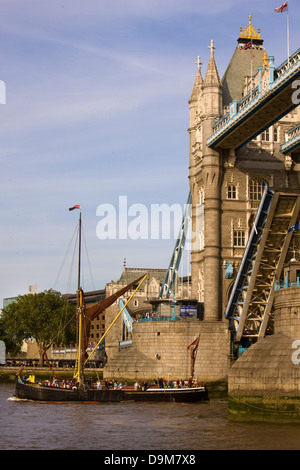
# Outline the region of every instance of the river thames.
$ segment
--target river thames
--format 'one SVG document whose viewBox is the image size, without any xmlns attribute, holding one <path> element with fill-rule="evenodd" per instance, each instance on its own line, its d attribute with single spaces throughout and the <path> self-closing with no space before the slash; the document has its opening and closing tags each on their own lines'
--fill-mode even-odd
<svg viewBox="0 0 300 470">
<path fill-rule="evenodd" d="M 153 404 L 138 403 L 94 404 L 72 403 L 40 403 L 13 398 L 14 384 L 0 384 L 0 394 L 1 450 L 99 450 L 103 451 L 154 450 L 184 451 L 219 450 L 298 450 L 300 446 L 300 424 L 280 424 L 258 423 L 247 421 L 240 423 L 230 421 L 227 416 L 227 401 L 223 399 L 213 399 L 209 402 L 202 402 L 194 404 L 165 403 Z"/>
</svg>

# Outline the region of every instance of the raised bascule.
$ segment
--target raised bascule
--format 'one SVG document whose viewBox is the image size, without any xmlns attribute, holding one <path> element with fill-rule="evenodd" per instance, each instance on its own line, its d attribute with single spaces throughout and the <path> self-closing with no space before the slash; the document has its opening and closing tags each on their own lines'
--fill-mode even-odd
<svg viewBox="0 0 300 470">
<path fill-rule="evenodd" d="M 248 347 L 273 333 L 274 296 L 278 283 L 283 282 L 284 267 L 300 250 L 300 232 L 289 230 L 299 219 L 300 201 L 300 129 L 297 84 L 300 77 L 300 48 L 291 54 L 281 65 L 275 67 L 275 57 L 265 50 L 260 30 L 255 30 L 250 14 L 248 26 L 241 29 L 233 55 L 221 80 L 215 60 L 216 47 L 213 40 L 209 44 L 210 56 L 204 78 L 201 71 L 201 61 L 198 56 L 196 77 L 189 101 L 190 122 L 189 127 L 190 150 L 189 161 L 190 211 L 186 211 L 171 261 L 158 297 L 162 302 L 169 298 L 171 302 L 185 239 L 187 222 L 191 219 L 192 235 L 191 264 L 191 290 L 189 298 L 202 314 L 194 318 L 180 321 L 170 321 L 136 322 L 132 324 L 132 347 L 118 353 L 108 363 L 104 372 L 108 377 L 119 375 L 145 378 L 153 372 L 159 376 L 176 377 L 189 374 L 187 345 L 200 336 L 199 347 L 194 369 L 195 377 L 208 383 L 226 383 L 232 362 Z"/>
</svg>

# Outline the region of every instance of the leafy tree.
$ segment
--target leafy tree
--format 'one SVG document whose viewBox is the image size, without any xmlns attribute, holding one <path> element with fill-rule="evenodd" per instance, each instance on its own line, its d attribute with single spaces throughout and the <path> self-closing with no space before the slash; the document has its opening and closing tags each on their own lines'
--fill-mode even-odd
<svg viewBox="0 0 300 470">
<path fill-rule="evenodd" d="M 43 365 L 44 353 L 51 345 L 54 341 L 58 344 L 65 345 L 75 340 L 76 332 L 76 322 L 71 320 L 74 316 L 76 311 L 76 307 L 68 302 L 62 296 L 59 292 L 50 289 L 40 293 L 23 295 L 18 297 L 16 301 L 10 304 L 2 310 L 0 322 L 0 338 L 6 342 L 8 351 L 15 353 L 16 349 L 20 349 L 23 340 L 35 338 L 39 350 L 40 360 L 40 365 Z"/>
</svg>

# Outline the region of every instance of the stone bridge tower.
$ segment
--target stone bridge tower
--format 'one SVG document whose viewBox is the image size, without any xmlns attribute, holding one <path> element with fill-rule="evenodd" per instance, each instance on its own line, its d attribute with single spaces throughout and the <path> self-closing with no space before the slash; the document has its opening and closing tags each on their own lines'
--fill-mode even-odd
<svg viewBox="0 0 300 470">
<path fill-rule="evenodd" d="M 206 142 L 213 133 L 215 123 L 220 118 L 236 114 L 237 104 L 246 97 L 246 102 L 258 86 L 258 68 L 268 77 L 272 67 L 263 45 L 259 30 L 253 28 L 250 14 L 246 29 L 241 28 L 236 47 L 224 75 L 220 78 L 215 58 L 215 46 L 212 40 L 209 46 L 210 56 L 204 77 L 201 72 L 201 61 L 198 57 L 196 77 L 189 102 L 190 119 L 189 130 L 190 144 L 189 181 L 192 198 L 192 230 L 193 234 L 191 260 L 192 284 L 192 299 L 204 304 L 204 317 L 178 321 L 165 321 L 137 322 L 133 323 L 132 345 L 128 350 L 118 351 L 105 368 L 106 377 L 122 376 L 146 378 L 155 376 L 176 377 L 189 375 L 189 359 L 187 347 L 196 337 L 200 337 L 197 359 L 195 363 L 195 377 L 207 383 L 227 383 L 232 343 L 228 320 L 224 315 L 232 287 L 242 259 L 253 222 L 266 183 L 274 192 L 299 193 L 300 185 L 300 155 L 295 163 L 291 157 L 287 157 L 280 151 L 287 130 L 292 131 L 299 122 L 299 109 L 295 108 L 278 121 L 277 113 L 268 129 L 256 129 L 260 134 L 238 149 L 209 147 Z M 294 248 L 300 251 L 300 236 L 298 246 Z"/>
<path fill-rule="evenodd" d="M 189 102 L 190 114 L 190 152 L 189 175 L 192 198 L 192 216 L 193 240 L 191 261 L 192 283 L 192 296 L 204 304 L 204 319 L 208 321 L 222 321 L 231 280 L 242 256 L 249 229 L 251 217 L 257 206 L 257 200 L 252 206 L 249 197 L 249 185 L 251 178 L 258 178 L 267 173 L 275 163 L 274 152 L 274 145 L 268 162 L 267 153 L 269 149 L 269 141 L 266 146 L 261 140 L 248 144 L 239 151 L 229 150 L 215 150 L 207 146 L 207 140 L 213 132 L 214 123 L 228 111 L 229 105 L 233 100 L 240 101 L 248 91 L 259 66 L 263 65 L 263 59 L 266 52 L 260 34 L 260 30 L 256 31 L 251 24 L 251 15 L 249 15 L 249 23 L 246 29 L 241 28 L 236 48 L 222 79 L 220 79 L 214 55 L 215 46 L 212 40 L 210 46 L 210 57 L 204 79 L 202 78 L 200 57 L 198 57 L 196 78 Z M 257 199 L 264 184 L 257 182 Z M 251 50 L 246 46 L 251 39 Z M 255 160 L 260 162 L 256 167 Z M 271 142 L 274 132 L 272 128 L 272 133 Z"/>
<path fill-rule="evenodd" d="M 258 68 L 268 71 L 269 59 L 261 38 L 260 28 L 256 31 L 252 25 L 252 18 L 249 14 L 249 23 L 246 29 L 241 28 L 236 48 L 221 80 L 220 79 L 214 55 L 215 46 L 212 40 L 210 47 L 210 56 L 204 79 L 201 73 L 201 62 L 198 56 L 196 78 L 189 102 L 190 118 L 189 134 L 190 141 L 189 179 L 192 198 L 192 222 L 193 238 L 191 260 L 192 284 L 192 296 L 200 302 L 204 302 L 204 321 L 224 321 L 224 314 L 233 281 L 243 255 L 246 244 L 265 184 L 277 192 L 299 192 L 299 165 L 291 165 L 290 159 L 281 153 L 281 146 L 285 141 L 285 132 L 299 123 L 299 107 L 290 112 L 240 149 L 213 149 L 207 146 L 207 140 L 213 132 L 213 127 L 216 121 L 230 111 L 231 106 L 240 101 L 257 86 Z"/>
</svg>

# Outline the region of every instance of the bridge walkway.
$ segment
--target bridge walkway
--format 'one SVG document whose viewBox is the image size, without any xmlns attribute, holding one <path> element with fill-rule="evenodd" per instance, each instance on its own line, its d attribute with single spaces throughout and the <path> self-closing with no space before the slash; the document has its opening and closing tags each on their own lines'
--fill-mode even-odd
<svg viewBox="0 0 300 470">
<path fill-rule="evenodd" d="M 212 148 L 231 149 L 238 149 L 254 138 L 269 127 L 294 109 L 299 104 L 297 98 L 297 90 L 295 90 L 295 83 L 298 83 L 300 76 L 300 49 L 298 49 L 290 58 L 277 68 L 274 67 L 274 57 L 270 55 L 269 60 L 270 64 L 268 68 L 259 67 L 258 86 L 253 89 L 250 93 L 239 102 L 233 101 L 229 106 L 229 112 L 218 120 L 214 126 L 213 133 L 207 140 L 207 145 Z"/>
</svg>

